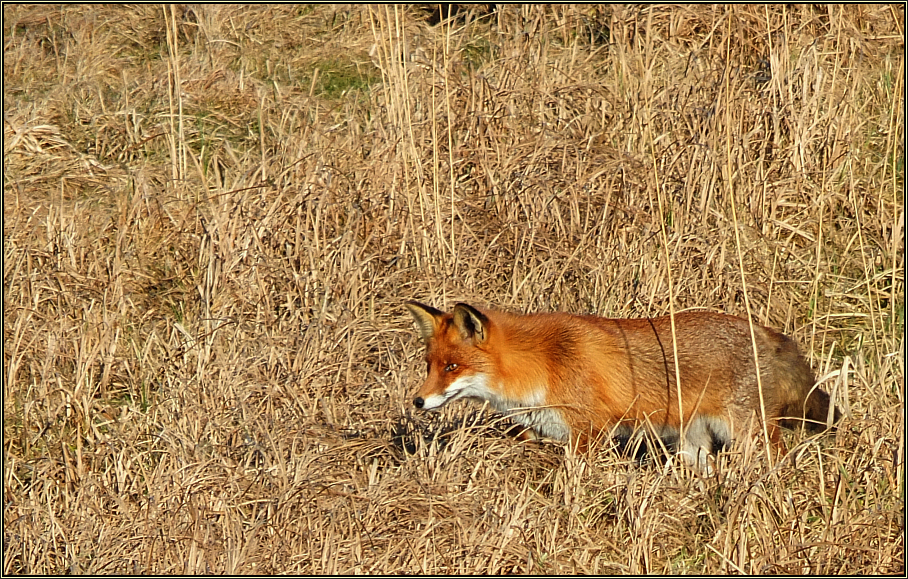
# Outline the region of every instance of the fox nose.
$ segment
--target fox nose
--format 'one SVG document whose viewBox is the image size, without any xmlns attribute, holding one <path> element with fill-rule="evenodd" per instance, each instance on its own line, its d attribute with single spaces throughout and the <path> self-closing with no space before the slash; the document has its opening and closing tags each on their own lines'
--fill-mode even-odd
<svg viewBox="0 0 908 579">
<path fill-rule="evenodd" d="M 423 398 L 421 397 L 416 397 L 413 402 L 415 407 L 419 409 L 423 408 L 425 402 Z"/>
</svg>

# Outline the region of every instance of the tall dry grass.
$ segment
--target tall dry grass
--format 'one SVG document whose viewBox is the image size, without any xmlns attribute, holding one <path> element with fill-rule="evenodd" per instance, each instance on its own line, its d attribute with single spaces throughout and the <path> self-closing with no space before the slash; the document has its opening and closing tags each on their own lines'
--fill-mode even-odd
<svg viewBox="0 0 908 579">
<path fill-rule="evenodd" d="M 474 8 L 432 27 L 426 10 L 397 6 L 4 6 L 4 210 L 3 571 L 7 573 L 904 573 L 904 12 L 902 6 L 503 6 L 490 14 Z M 415 413 L 409 400 L 423 376 L 422 350 L 401 302 L 414 298 L 443 308 L 460 299 L 517 311 L 560 310 L 623 317 L 703 308 L 747 315 L 796 337 L 824 386 L 849 413 L 833 436 L 787 435 L 789 458 L 771 467 L 758 441 L 743 441 L 721 458 L 716 476 L 703 478 L 658 461 L 640 464 L 607 450 L 578 457 L 557 444 L 524 444 L 504 435 L 506 423 L 466 402 L 438 414 Z"/>
</svg>

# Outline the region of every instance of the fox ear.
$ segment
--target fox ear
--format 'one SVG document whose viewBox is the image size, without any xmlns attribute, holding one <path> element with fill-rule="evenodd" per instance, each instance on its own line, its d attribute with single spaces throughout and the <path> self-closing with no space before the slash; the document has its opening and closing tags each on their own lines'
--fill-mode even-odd
<svg viewBox="0 0 908 579">
<path fill-rule="evenodd" d="M 439 321 L 444 313 L 432 307 L 413 301 L 409 301 L 404 304 L 415 320 L 418 329 L 423 342 L 428 342 L 429 339 L 434 336 L 439 325 Z"/>
<path fill-rule="evenodd" d="M 469 305 L 464 303 L 457 303 L 453 310 L 453 321 L 464 340 L 470 340 L 475 344 L 480 344 L 484 342 L 488 339 L 489 319 L 476 309 Z"/>
</svg>

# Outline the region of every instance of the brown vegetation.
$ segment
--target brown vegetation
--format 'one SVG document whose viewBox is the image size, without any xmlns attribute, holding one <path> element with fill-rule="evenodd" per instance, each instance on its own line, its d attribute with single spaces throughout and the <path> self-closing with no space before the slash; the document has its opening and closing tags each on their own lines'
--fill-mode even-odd
<svg viewBox="0 0 908 579">
<path fill-rule="evenodd" d="M 489 14 L 466 10 L 433 27 L 424 9 L 374 6 L 200 6 L 4 5 L 4 376 L 3 405 L 4 573 L 900 573 L 904 571 L 904 14 L 902 6 L 504 6 Z M 794 336 L 847 416 L 834 435 L 787 434 L 788 458 L 773 466 L 759 441 L 743 441 L 723 456 L 715 476 L 701 477 L 669 462 L 638 463 L 608 450 L 579 457 L 560 445 L 518 442 L 496 417 L 465 402 L 428 415 L 410 407 L 424 370 L 418 336 L 402 304 L 408 298 L 446 308 L 459 299 L 519 311 L 560 310 L 625 318 L 701 308 L 747 316 Z"/>
</svg>

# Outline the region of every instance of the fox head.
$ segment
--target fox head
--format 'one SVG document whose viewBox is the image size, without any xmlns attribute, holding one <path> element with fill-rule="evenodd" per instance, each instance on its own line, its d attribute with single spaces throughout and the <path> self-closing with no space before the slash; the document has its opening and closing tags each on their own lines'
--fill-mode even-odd
<svg viewBox="0 0 908 579">
<path fill-rule="evenodd" d="M 465 303 L 458 303 L 451 312 L 447 313 L 411 300 L 405 304 L 414 318 L 422 339 L 426 345 L 427 379 L 414 398 L 414 404 L 417 408 L 426 409 L 438 408 L 453 399 L 468 397 L 490 400 L 490 387 L 491 359 L 487 349 L 491 328 L 490 321 L 483 313 Z"/>
</svg>

